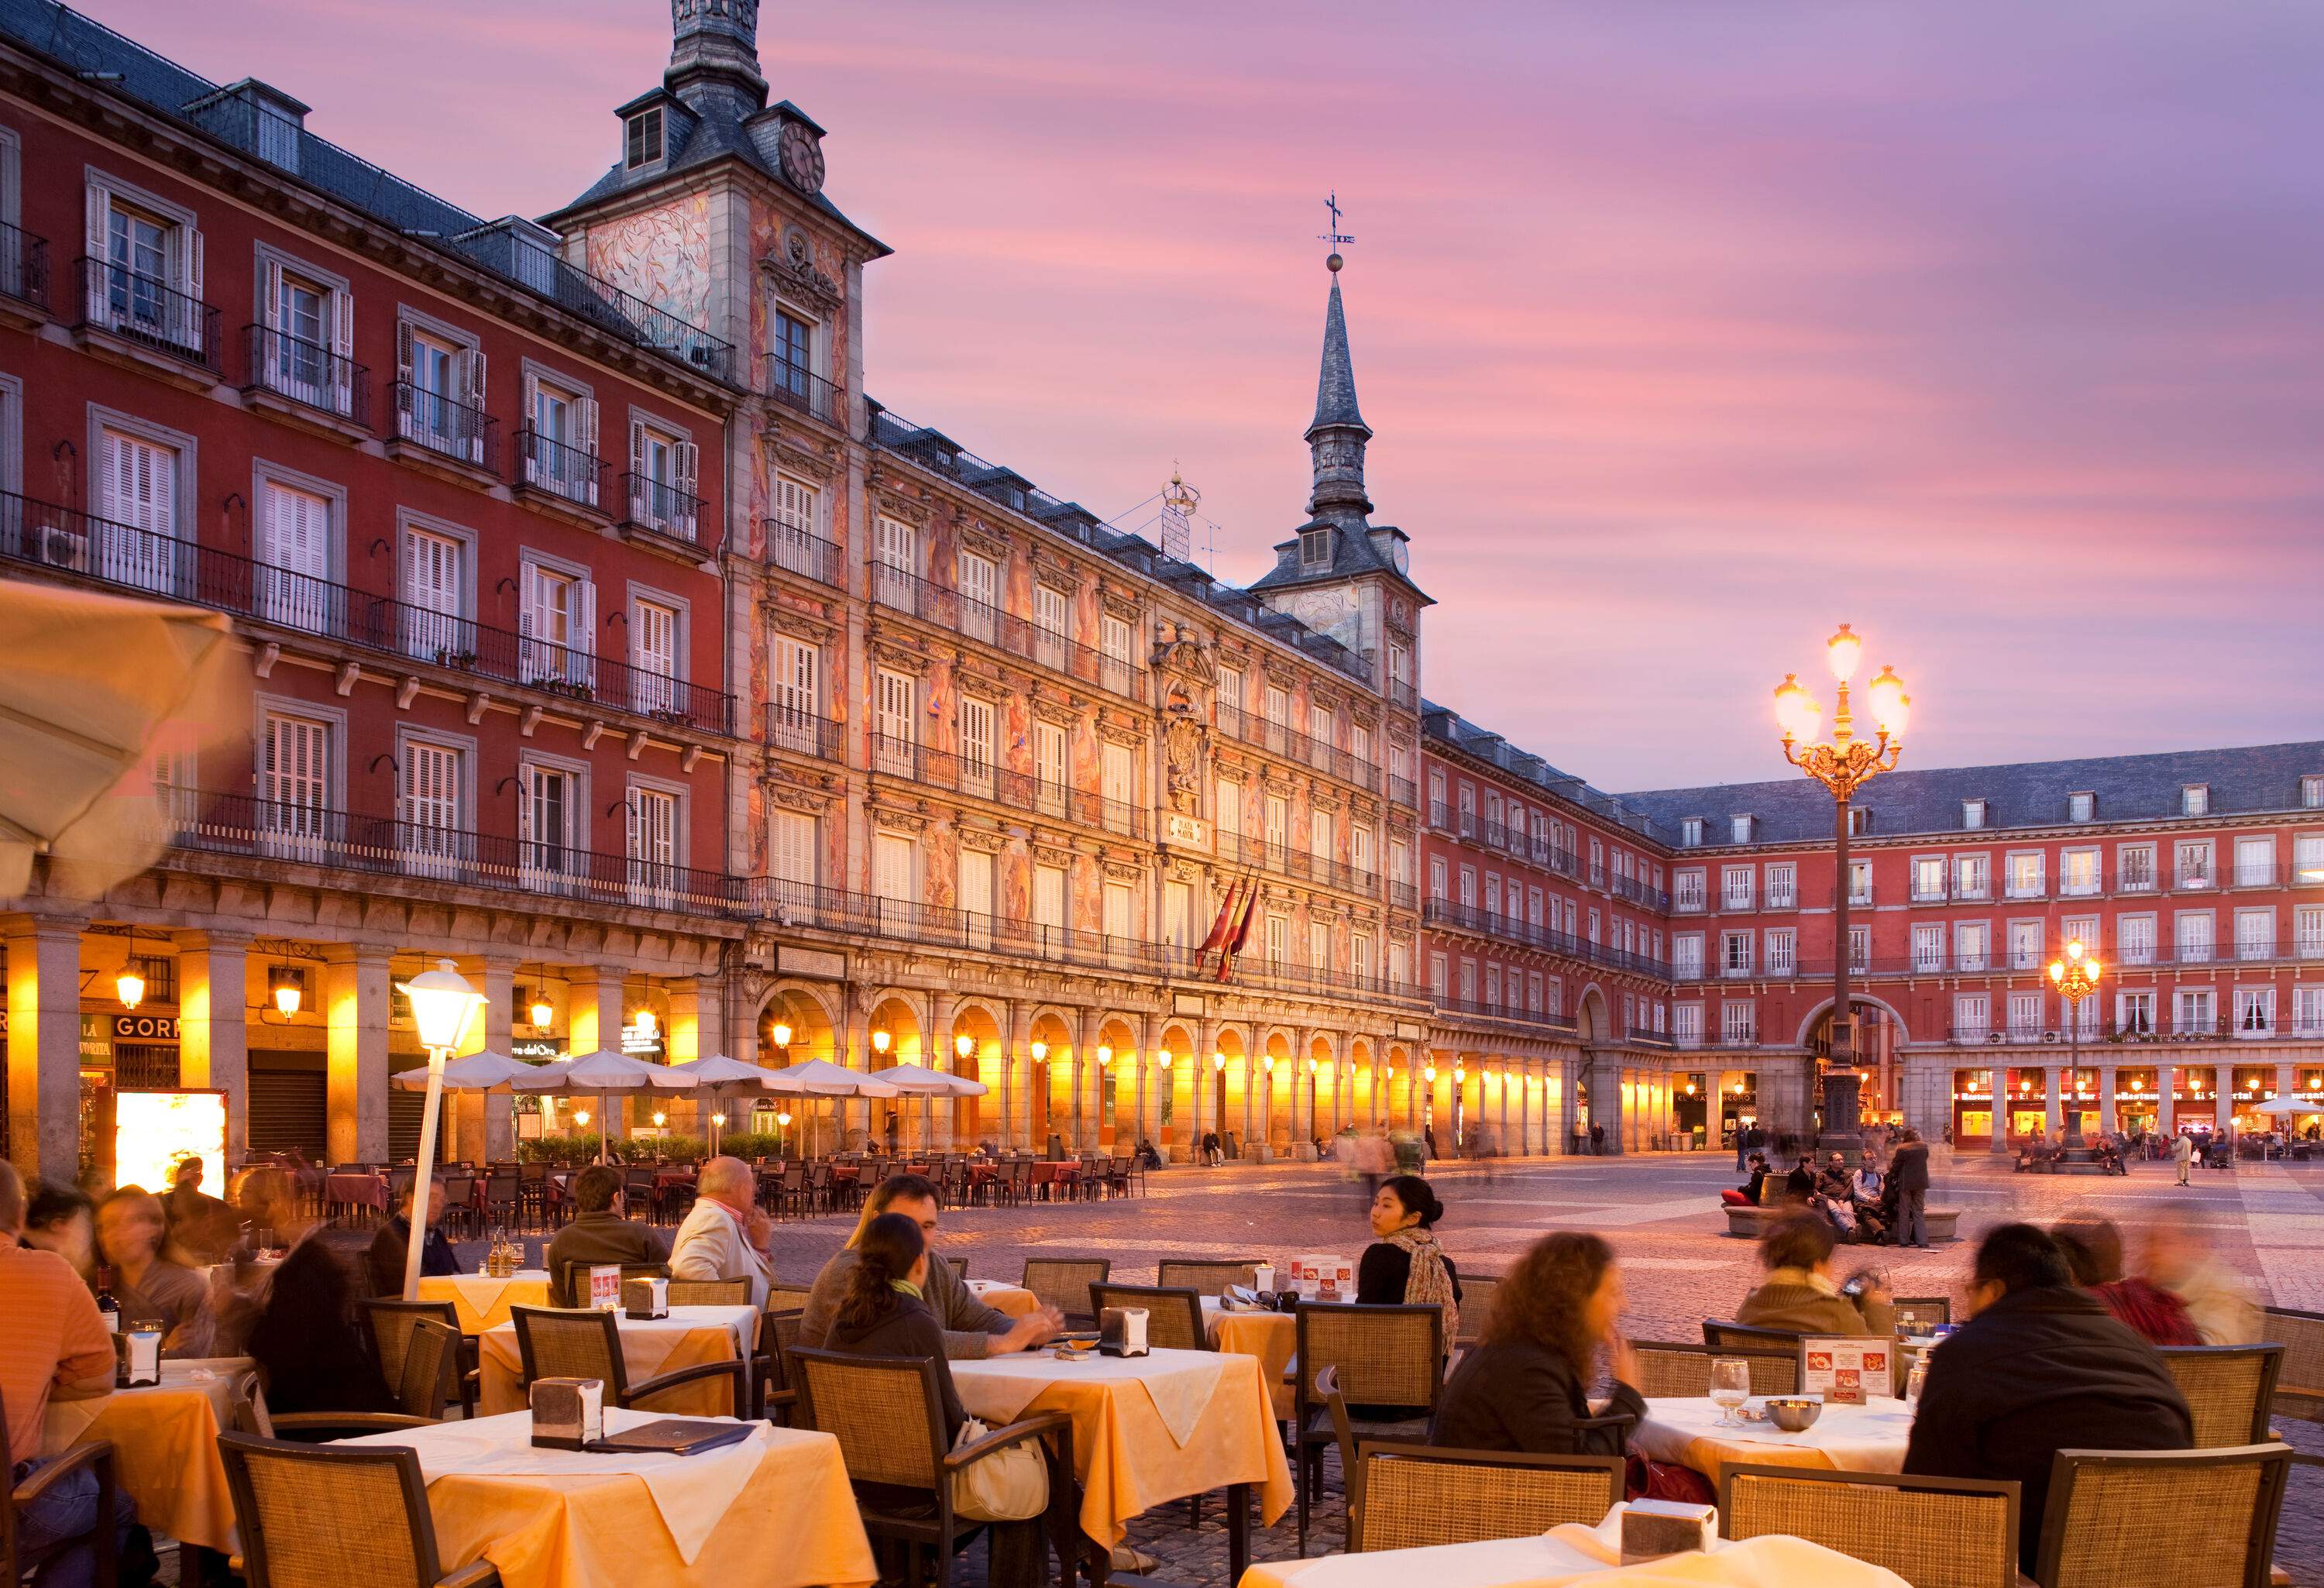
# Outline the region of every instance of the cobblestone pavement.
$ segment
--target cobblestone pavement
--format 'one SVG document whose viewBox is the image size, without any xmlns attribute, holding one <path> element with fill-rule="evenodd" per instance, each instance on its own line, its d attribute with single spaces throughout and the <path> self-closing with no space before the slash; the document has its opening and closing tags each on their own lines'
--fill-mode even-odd
<svg viewBox="0 0 2324 1588">
<path fill-rule="evenodd" d="M 1725 1236 L 1715 1193 L 1736 1180 L 1730 1159 L 1705 1154 L 1657 1156 L 1434 1166 L 1431 1177 L 1450 1211 L 1438 1233 L 1461 1266 L 1486 1272 L 1508 1264 L 1536 1235 L 1553 1229 L 1595 1229 L 1616 1245 L 1626 1277 L 1631 1336 L 1698 1342 L 1702 1319 L 1730 1315 L 1755 1281 L 1751 1245 Z M 1148 1283 L 1163 1256 L 1284 1259 L 1310 1251 L 1357 1255 L 1368 1239 L 1360 1189 L 1327 1166 L 1175 1167 L 1151 1176 L 1148 1195 L 1105 1201 L 947 1211 L 936 1239 L 980 1278 L 1015 1279 L 1028 1255 L 1083 1254 L 1110 1256 L 1118 1279 Z M 2272 1303 L 2324 1312 L 2324 1167 L 2243 1165 L 2232 1172 L 2205 1171 L 2181 1192 L 2168 1165 L 2138 1165 L 2126 1179 L 2019 1176 L 1983 1157 L 1937 1150 L 1931 1203 L 1962 1207 L 1961 1241 L 1932 1251 L 1842 1251 L 1886 1268 L 1899 1295 L 1960 1295 L 1978 1232 L 2014 1218 L 2048 1223 L 2072 1207 L 2094 1206 L 2121 1225 L 2133 1253 L 2144 1225 L 2166 1204 L 2183 1206 Z M 1225 1535 L 1216 1505 L 1207 1507 L 1200 1531 L 1187 1528 L 1185 1506 L 1173 1505 L 1134 1524 L 1131 1542 L 1160 1556 L 1164 1579 L 1227 1588 Z M 2295 1469 L 2276 1556 L 2298 1583 L 2324 1588 L 2324 1470 Z M 779 1276 L 804 1282 L 844 1241 L 853 1220 L 835 1214 L 782 1223 L 774 1240 Z M 1310 1553 L 1339 1548 L 1342 1508 L 1335 1462 L 1326 1463 L 1332 1489 L 1318 1510 Z M 1288 1558 L 1298 1553 L 1292 1514 L 1269 1528 L 1253 1528 L 1254 1559 Z M 2295 1446 L 2324 1454 L 2324 1426 L 2284 1419 L 2280 1426 Z M 964 1563 L 969 1588 L 982 1584 L 983 1549 Z"/>
</svg>

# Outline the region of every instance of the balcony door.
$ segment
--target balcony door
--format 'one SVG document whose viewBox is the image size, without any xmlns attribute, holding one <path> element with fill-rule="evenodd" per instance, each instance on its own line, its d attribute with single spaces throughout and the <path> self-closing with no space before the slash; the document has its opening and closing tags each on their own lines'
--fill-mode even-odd
<svg viewBox="0 0 2324 1588">
<path fill-rule="evenodd" d="M 403 559 L 406 650 L 414 657 L 458 666 L 471 652 L 462 615 L 462 545 L 456 539 L 407 526 Z"/>
<path fill-rule="evenodd" d="M 111 582 L 165 595 L 180 594 L 180 545 L 175 490 L 179 457 L 175 449 L 108 429 L 101 436 L 101 494 L 97 574 Z"/>
<path fill-rule="evenodd" d="M 819 700 L 819 651 L 814 646 L 780 634 L 774 637 L 770 734 L 778 747 L 806 754 L 817 754 L 816 732 Z"/>
<path fill-rule="evenodd" d="M 968 946 L 984 948 L 991 946 L 992 917 L 994 913 L 994 856 L 989 852 L 963 848 L 959 854 L 958 906 L 964 915 L 964 938 Z"/>
<path fill-rule="evenodd" d="M 325 722 L 272 713 L 266 717 L 261 773 L 261 808 L 255 826 L 262 851 L 275 856 L 321 863 L 327 836 L 330 759 L 329 727 Z"/>
<path fill-rule="evenodd" d="M 770 817 L 769 872 L 774 882 L 776 918 L 779 924 L 799 925 L 813 921 L 816 877 L 816 818 L 810 813 L 778 809 Z"/>
<path fill-rule="evenodd" d="M 678 657 L 678 615 L 675 608 L 642 599 L 635 604 L 631 624 L 633 651 L 635 709 L 647 714 L 671 716 L 679 714 Z"/>
<path fill-rule="evenodd" d="M 263 485 L 263 566 L 257 569 L 256 614 L 264 620 L 315 634 L 333 632 L 329 548 L 330 503 L 320 495 L 270 481 Z"/>
<path fill-rule="evenodd" d="M 456 874 L 461 855 L 461 762 L 458 749 L 408 739 L 401 747 L 404 759 L 398 849 L 404 869 L 420 875 L 447 879 Z"/>
<path fill-rule="evenodd" d="M 584 879 L 582 859 L 574 843 L 579 803 L 576 776 L 568 771 L 530 766 L 521 770 L 519 799 L 520 860 L 522 885 L 530 891 L 559 893 L 576 891 Z"/>
<path fill-rule="evenodd" d="M 677 908 L 680 893 L 678 796 L 664 790 L 642 789 L 632 791 L 629 814 L 629 889 L 631 903 L 643 907 L 667 909 Z"/>
</svg>

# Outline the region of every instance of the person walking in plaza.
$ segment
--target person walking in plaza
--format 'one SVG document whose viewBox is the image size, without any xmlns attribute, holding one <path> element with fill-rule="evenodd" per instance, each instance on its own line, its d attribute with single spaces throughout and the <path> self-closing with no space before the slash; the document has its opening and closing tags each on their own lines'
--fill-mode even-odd
<svg viewBox="0 0 2324 1588">
<path fill-rule="evenodd" d="M 566 1308 L 581 1305 L 584 1286 L 576 1282 L 593 1265 L 667 1263 L 670 1256 L 659 1235 L 649 1226 L 627 1220 L 622 1170 L 611 1165 L 592 1165 L 574 1177 L 570 1188 L 576 1215 L 549 1241 L 543 1261 L 549 1276 L 549 1305 Z"/>
<path fill-rule="evenodd" d="M 951 1263 L 937 1256 L 920 1282 L 921 1298 L 941 1332 L 943 1355 L 954 1360 L 977 1360 L 1038 1347 L 1056 1337 L 1065 1321 L 1057 1311 L 1045 1306 L 1015 1319 L 976 1298 Z M 926 1242 L 934 1238 L 942 1201 L 936 1186 L 922 1176 L 907 1173 L 888 1176 L 866 1196 L 857 1225 L 846 1243 L 816 1275 L 800 1323 L 800 1343 L 813 1350 L 825 1345 L 853 1284 L 866 1233 L 884 1215 L 900 1215 L 911 1221 Z"/>
<path fill-rule="evenodd" d="M 1800 1212 L 1775 1222 L 1761 1241 L 1759 1258 L 1767 1273 L 1765 1281 L 1747 1297 L 1734 1316 L 1738 1324 L 1804 1334 L 1890 1335 L 1895 1329 L 1895 1310 L 1886 1285 L 1877 1274 L 1866 1270 L 1851 1277 L 1845 1290 L 1830 1278 L 1835 1242 L 1831 1225 L 1820 1215 Z"/>
<path fill-rule="evenodd" d="M 763 1308 L 774 1271 L 770 1246 L 774 1224 L 769 1215 L 756 1205 L 756 1178 L 750 1167 L 738 1159 L 722 1156 L 706 1161 L 698 1176 L 696 1199 L 672 1239 L 670 1262 L 673 1278 L 711 1280 L 742 1278 L 750 1281 L 752 1306 Z"/>
<path fill-rule="evenodd" d="M 1930 1180 L 1928 1147 L 1917 1130 L 1908 1126 L 1900 1132 L 1888 1171 L 1888 1182 L 1895 1201 L 1895 1239 L 1898 1246 L 1929 1247 L 1925 1214 Z"/>
<path fill-rule="evenodd" d="M 1605 1131 L 1602 1122 L 1593 1122 L 1590 1129 L 1590 1138 L 1592 1156 L 1602 1156 L 1604 1151 Z"/>
<path fill-rule="evenodd" d="M 1562 1231 L 1540 1238 L 1516 1261 L 1498 1290 L 1479 1345 L 1465 1353 L 1443 1391 L 1427 1438 L 1434 1446 L 1550 1454 L 1625 1455 L 1630 1428 L 1645 1415 L 1636 1353 L 1618 1331 L 1625 1288 L 1609 1244 L 1594 1233 Z M 1601 1351 L 1612 1373 L 1611 1399 L 1603 1413 L 1593 1413 L 1588 1397 Z"/>
<path fill-rule="evenodd" d="M 2190 1170 L 2194 1153 L 2194 1143 L 2191 1135 L 2182 1131 L 2174 1135 L 2172 1149 L 2172 1158 L 2174 1164 L 2177 1185 L 2183 1187 L 2190 1184 Z"/>
<path fill-rule="evenodd" d="M 2176 1205 L 2164 1207 L 2148 1226 L 2143 1268 L 2145 1278 L 2182 1301 L 2203 1345 L 2246 1344 L 2260 1342 L 2265 1335 L 2264 1318 L 2245 1278 L 2221 1260 L 2189 1208 Z"/>
<path fill-rule="evenodd" d="M 2030 1574 L 2036 1563 L 2054 1456 L 2060 1449 L 2176 1450 L 2192 1445 L 2193 1429 L 2188 1406 L 2159 1355 L 2091 1296 L 2074 1287 L 2068 1259 L 2050 1235 L 2030 1224 L 2010 1223 L 1987 1231 L 1977 1251 L 1969 1293 L 1970 1317 L 1929 1356 L 1902 1471 L 1908 1475 L 2018 1482 L 2020 1566 Z"/>
</svg>

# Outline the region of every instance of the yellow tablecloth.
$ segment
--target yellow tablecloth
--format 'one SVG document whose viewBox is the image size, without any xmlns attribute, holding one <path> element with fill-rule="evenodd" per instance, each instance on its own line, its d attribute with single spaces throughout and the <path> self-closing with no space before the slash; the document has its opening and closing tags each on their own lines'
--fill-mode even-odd
<svg viewBox="0 0 2324 1588">
<path fill-rule="evenodd" d="M 1296 1348 L 1296 1322 L 1295 1315 L 1273 1312 L 1223 1312 L 1214 1298 L 1204 1297 L 1204 1313 L 1210 1343 L 1216 1351 L 1246 1353 L 1259 1358 L 1270 1390 L 1276 1418 L 1286 1421 L 1296 1416 L 1296 1387 L 1284 1378 Z"/>
<path fill-rule="evenodd" d="M 413 1435 L 373 1436 L 364 1443 L 408 1444 L 420 1450 L 429 1507 L 447 1571 L 484 1558 L 495 1565 L 505 1588 L 805 1588 L 821 1583 L 853 1588 L 876 1581 L 877 1572 L 835 1439 L 828 1435 L 761 1426 L 752 1437 L 764 1445 L 756 1466 L 687 1559 L 645 1479 L 622 1470 L 632 1458 L 549 1453 L 538 1463 L 527 1460 L 529 1417 L 447 1424 Z M 507 1447 L 483 1463 L 465 1459 L 479 1437 Z M 455 1448 L 435 1461 L 425 1442 L 434 1437 Z M 608 1411 L 608 1426 L 652 1420 Z M 576 1464 L 602 1470 L 604 1475 L 576 1475 Z M 521 1471 L 532 1463 L 549 1469 L 539 1475 Z M 486 1464 L 488 1472 L 460 1471 L 466 1464 Z"/>
<path fill-rule="evenodd" d="M 1166 1501 L 1240 1482 L 1258 1486 L 1263 1522 L 1273 1524 L 1295 1498 L 1260 1363 L 1254 1358 L 1232 1357 L 1184 1445 L 1173 1438 L 1145 1387 L 1132 1380 L 1076 1378 L 1077 1364 L 1041 1356 L 1056 1371 L 1056 1381 L 1024 1404 L 1023 1415 L 1058 1410 L 1072 1417 L 1074 1462 L 1083 1490 L 1080 1522 L 1086 1536 L 1109 1548 L 1124 1537 L 1128 1519 Z M 1026 1364 L 1022 1359 L 1010 1364 L 1010 1376 L 988 1382 L 981 1376 L 996 1364 L 965 1360 L 950 1364 L 957 1390 L 969 1413 L 997 1422 L 1007 1421 L 1018 1396 L 1015 1378 Z"/>
<path fill-rule="evenodd" d="M 1020 1287 L 1000 1282 L 971 1279 L 967 1283 L 972 1294 L 976 1299 L 1013 1318 L 1026 1316 L 1037 1309 L 1040 1304 L 1038 1297 L 1032 1292 Z"/>
<path fill-rule="evenodd" d="M 1909 1588 L 1901 1576 L 1800 1538 L 1774 1534 L 1740 1542 L 1714 1540 L 1712 1548 L 1622 1567 L 1619 1548 L 1620 1505 L 1596 1528 L 1567 1524 L 1536 1537 L 1264 1563 L 1249 1565 L 1237 1588 L 1555 1588 L 1584 1583 L 1592 1588 Z"/>
<path fill-rule="evenodd" d="M 540 1270 L 522 1270 L 503 1279 L 472 1274 L 423 1277 L 420 1281 L 419 1298 L 424 1301 L 452 1301 L 460 1330 L 464 1334 L 476 1334 L 509 1321 L 512 1306 L 549 1306 L 549 1274 Z"/>
<path fill-rule="evenodd" d="M 733 1360 L 746 1354 L 739 1349 L 737 1316 L 753 1327 L 757 1313 L 751 1307 L 672 1307 L 670 1318 L 650 1321 L 619 1320 L 619 1331 L 627 1374 L 633 1384 L 657 1375 L 699 1364 Z M 480 1332 L 478 1412 L 484 1417 L 529 1408 L 529 1399 L 521 1386 L 521 1354 L 512 1322 Z M 713 1379 L 688 1385 L 654 1399 L 648 1408 L 663 1416 L 727 1416 L 735 1412 L 729 1379 Z"/>
<path fill-rule="evenodd" d="M 180 1541 L 230 1554 L 236 1547 L 233 1506 L 217 1443 L 235 1373 L 251 1366 L 247 1358 L 164 1363 L 164 1382 L 155 1388 L 119 1390 L 102 1398 L 51 1401 L 44 1424 L 43 1452 L 53 1455 L 78 1442 L 107 1439 L 115 1445 L 117 1481 L 136 1503 L 139 1521 Z"/>
<path fill-rule="evenodd" d="M 1784 1433 L 1768 1422 L 1726 1429 L 1718 1426 L 1719 1409 L 1707 1397 L 1647 1399 L 1646 1415 L 1631 1436 L 1631 1448 L 1653 1459 L 1683 1463 L 1718 1482 L 1722 1463 L 1761 1463 L 1892 1473 L 1901 1472 L 1913 1423 L 1912 1403 L 1879 1397 L 1862 1406 L 1826 1405 L 1813 1426 L 1796 1434 Z M 1757 1397 L 1748 1405 L 1755 1410 L 1764 1403 Z"/>
</svg>

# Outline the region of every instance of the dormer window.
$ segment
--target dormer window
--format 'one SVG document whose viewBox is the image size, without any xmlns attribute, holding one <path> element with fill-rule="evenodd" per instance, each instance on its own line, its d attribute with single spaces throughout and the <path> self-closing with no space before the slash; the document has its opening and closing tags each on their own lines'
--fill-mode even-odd
<svg viewBox="0 0 2324 1588">
<path fill-rule="evenodd" d="M 2199 817 L 2209 813 L 2209 792 L 2207 784 L 2193 784 L 2181 787 L 2181 815 L 2189 817 Z"/>
<path fill-rule="evenodd" d="M 1302 566 L 1305 568 L 1328 567 L 1332 557 L 1331 531 L 1327 526 L 1302 531 L 1300 537 L 1300 555 Z"/>
<path fill-rule="evenodd" d="M 2301 778 L 2301 805 L 2306 808 L 2324 808 L 2324 775 L 2309 775 Z"/>
<path fill-rule="evenodd" d="M 2096 797 L 2094 792 L 2085 791 L 2070 793 L 2069 820 L 2077 823 L 2087 823 L 2095 819 L 2096 808 Z"/>
<path fill-rule="evenodd" d="M 1849 808 L 1848 817 L 1849 832 L 1852 836 L 1868 835 L 1872 829 L 1872 814 L 1868 808 L 1852 805 Z"/>
<path fill-rule="evenodd" d="M 1969 830 L 1981 829 L 1987 825 L 1987 801 L 1981 799 L 1963 800 L 1961 808 L 1963 828 Z"/>
<path fill-rule="evenodd" d="M 1730 842 L 1738 845 L 1751 844 L 1754 840 L 1756 818 L 1748 814 L 1731 816 L 1730 820 Z"/>
<path fill-rule="evenodd" d="M 664 109 L 658 105 L 632 115 L 626 120 L 625 167 L 635 169 L 661 161 L 664 153 Z"/>
<path fill-rule="evenodd" d="M 1686 817 L 1682 819 L 1680 826 L 1680 847 L 1700 847 L 1703 841 L 1703 823 L 1701 817 Z"/>
</svg>

